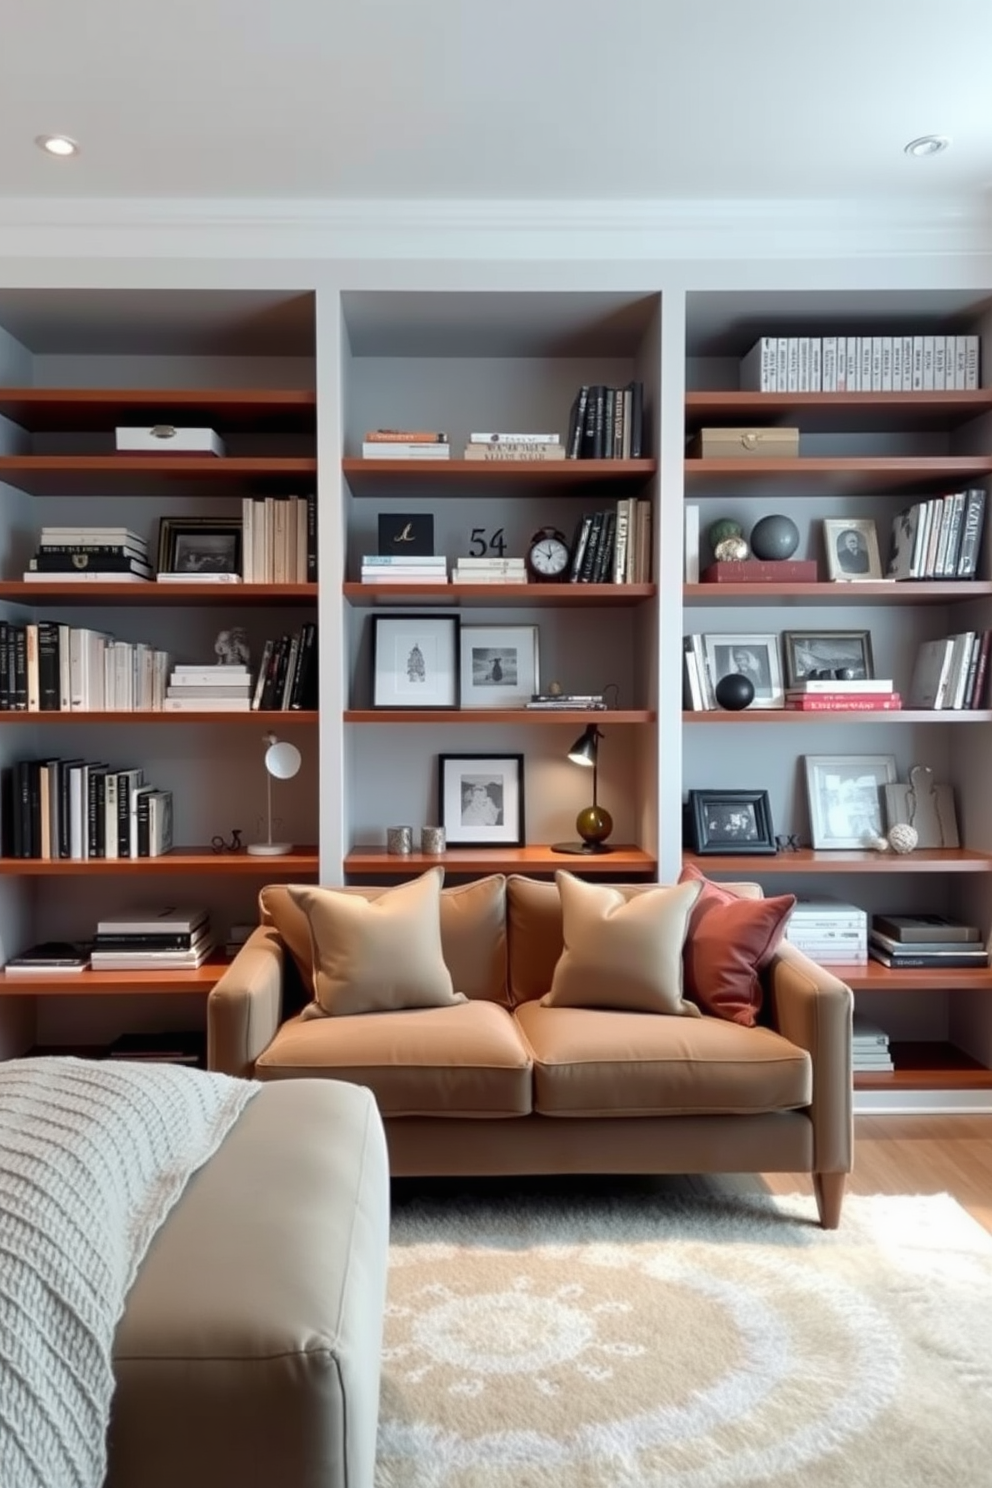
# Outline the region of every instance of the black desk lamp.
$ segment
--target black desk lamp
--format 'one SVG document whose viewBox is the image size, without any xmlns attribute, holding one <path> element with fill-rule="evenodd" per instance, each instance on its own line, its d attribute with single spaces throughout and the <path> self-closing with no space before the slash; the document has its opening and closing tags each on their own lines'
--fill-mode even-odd
<svg viewBox="0 0 992 1488">
<path fill-rule="evenodd" d="M 569 748 L 568 757 L 573 763 L 592 768 L 593 774 L 592 805 L 581 809 L 576 820 L 576 829 L 581 841 L 552 844 L 553 852 L 585 855 L 610 853 L 613 849 L 604 843 L 614 827 L 609 813 L 598 805 L 598 744 L 603 735 L 595 724 L 590 724 L 579 739 Z"/>
</svg>

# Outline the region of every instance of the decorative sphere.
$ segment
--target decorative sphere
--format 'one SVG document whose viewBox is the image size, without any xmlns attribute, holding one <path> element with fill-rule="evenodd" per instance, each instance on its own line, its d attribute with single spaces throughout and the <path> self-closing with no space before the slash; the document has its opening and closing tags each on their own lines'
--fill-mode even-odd
<svg viewBox="0 0 992 1488">
<path fill-rule="evenodd" d="M 888 851 L 890 845 L 888 839 L 883 836 L 878 836 L 870 839 L 865 845 L 880 853 L 884 853 Z"/>
<path fill-rule="evenodd" d="M 597 805 L 587 807 L 580 811 L 576 819 L 576 831 L 582 841 L 592 846 L 600 844 L 609 836 L 613 829 L 613 821 L 609 812 Z"/>
<path fill-rule="evenodd" d="M 729 673 L 719 680 L 714 690 L 716 700 L 722 708 L 733 711 L 738 711 L 747 707 L 754 699 L 754 686 L 750 679 L 739 673 Z"/>
<path fill-rule="evenodd" d="M 784 515 L 776 514 L 763 517 L 755 525 L 751 532 L 750 539 L 751 549 L 756 557 L 763 560 L 784 560 L 790 558 L 795 552 L 799 542 L 799 531 L 792 519 Z"/>
<path fill-rule="evenodd" d="M 747 560 L 750 550 L 747 542 L 741 535 L 734 535 L 725 538 L 716 544 L 714 552 L 717 561 L 726 562 L 737 562 Z"/>
<path fill-rule="evenodd" d="M 707 535 L 711 548 L 715 551 L 718 544 L 728 537 L 739 537 L 743 535 L 743 528 L 741 524 L 733 519 L 723 518 L 714 521 L 708 528 Z"/>
<path fill-rule="evenodd" d="M 892 826 L 888 833 L 888 841 L 895 853 L 906 854 L 910 852 L 918 845 L 918 833 L 916 829 L 907 823 L 897 823 Z"/>
</svg>

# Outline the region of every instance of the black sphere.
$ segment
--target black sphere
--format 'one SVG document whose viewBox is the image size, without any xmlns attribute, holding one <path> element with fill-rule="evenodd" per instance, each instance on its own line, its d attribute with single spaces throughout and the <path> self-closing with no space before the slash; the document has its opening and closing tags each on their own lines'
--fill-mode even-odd
<svg viewBox="0 0 992 1488">
<path fill-rule="evenodd" d="M 728 710 L 737 711 L 744 709 L 751 703 L 754 697 L 754 687 L 750 679 L 740 673 L 730 673 L 721 678 L 715 688 L 715 698 L 721 707 Z"/>
<path fill-rule="evenodd" d="M 791 557 L 797 549 L 799 542 L 799 529 L 789 517 L 778 513 L 761 518 L 752 529 L 750 540 L 751 550 L 755 557 L 764 560 L 780 561 Z"/>
</svg>

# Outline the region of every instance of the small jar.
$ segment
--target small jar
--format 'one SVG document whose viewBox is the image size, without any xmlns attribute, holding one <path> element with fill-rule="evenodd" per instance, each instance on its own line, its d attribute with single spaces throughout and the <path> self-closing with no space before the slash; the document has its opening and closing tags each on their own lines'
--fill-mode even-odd
<svg viewBox="0 0 992 1488">
<path fill-rule="evenodd" d="M 413 830 L 411 826 L 402 825 L 387 828 L 387 853 L 395 855 L 409 855 L 412 851 Z"/>
<path fill-rule="evenodd" d="M 437 855 L 445 852 L 446 846 L 446 839 L 445 828 L 441 826 L 426 825 L 421 827 L 420 842 L 422 855 Z"/>
</svg>

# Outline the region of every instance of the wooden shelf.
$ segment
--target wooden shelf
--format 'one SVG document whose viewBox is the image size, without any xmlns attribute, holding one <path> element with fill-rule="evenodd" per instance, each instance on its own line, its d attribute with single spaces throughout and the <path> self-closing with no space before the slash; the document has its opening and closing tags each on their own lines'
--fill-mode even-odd
<svg viewBox="0 0 992 1488">
<path fill-rule="evenodd" d="M 846 965 L 831 964 L 824 968 L 844 982 L 855 992 L 890 992 L 897 993 L 934 990 L 965 990 L 992 992 L 992 967 L 905 969 L 888 968 L 870 959 L 866 964 Z"/>
<path fill-rule="evenodd" d="M 791 422 L 807 432 L 834 432 L 934 428 L 950 428 L 992 410 L 992 388 L 967 391 L 811 393 L 772 394 L 747 391 L 690 391 L 685 395 L 686 427 L 691 432 L 705 425 L 725 423 L 730 426 L 748 424 L 773 426 Z"/>
<path fill-rule="evenodd" d="M 316 415 L 316 392 L 304 389 L 105 389 L 1 388 L 0 393 L 0 415 L 32 432 L 104 431 L 110 434 L 117 425 L 169 422 L 204 423 L 222 432 L 238 430 L 257 432 L 312 430 Z"/>
<path fill-rule="evenodd" d="M 223 457 L 145 454 L 110 454 L 102 455 L 0 455 L 0 481 L 33 495 L 88 496 L 96 495 L 123 496 L 136 500 L 160 496 L 165 489 L 175 494 L 175 483 L 184 483 L 188 490 L 234 486 L 228 494 L 240 494 L 240 485 L 263 489 L 281 489 L 298 482 L 315 480 L 317 467 L 314 457 Z"/>
<path fill-rule="evenodd" d="M 739 880 L 767 874 L 786 874 L 792 877 L 808 874 L 849 873 L 986 873 L 992 871 L 992 853 L 966 849 L 918 849 L 909 854 L 881 853 L 865 850 L 821 850 L 803 848 L 769 855 L 727 854 L 718 855 L 683 853 L 683 861 L 694 865 L 707 876 L 717 873 L 730 875 Z"/>
<path fill-rule="evenodd" d="M 0 717 L 3 727 L 14 724 L 27 725 L 42 723 L 46 725 L 101 724 L 130 725 L 137 724 L 168 725 L 188 723 L 206 723 L 239 726 L 287 727 L 318 722 L 319 714 L 316 710 L 294 710 L 230 712 L 224 711 L 105 711 L 81 710 L 74 711 L 4 712 Z"/>
<path fill-rule="evenodd" d="M 347 581 L 343 586 L 344 599 L 355 608 L 400 603 L 406 606 L 417 603 L 430 605 L 449 604 L 467 607 L 543 606 L 566 607 L 628 607 L 641 604 L 656 596 L 656 586 L 652 584 L 544 584 L 540 583 L 467 585 L 463 584 L 369 584 Z"/>
<path fill-rule="evenodd" d="M 89 969 L 79 972 L 47 975 L 9 976 L 0 971 L 0 996 L 21 995 L 63 996 L 175 994 L 182 995 L 209 993 L 232 963 L 226 958 L 216 956 L 194 970 L 93 971 Z"/>
<path fill-rule="evenodd" d="M 179 847 L 167 854 L 153 858 L 83 859 L 40 859 L 0 858 L 0 874 L 18 877 L 86 876 L 153 875 L 208 875 L 212 877 L 253 876 L 267 879 L 316 875 L 319 871 L 319 854 L 316 844 L 294 848 L 293 852 L 276 857 L 250 855 L 245 851 L 237 853 L 215 852 L 208 846 Z"/>
<path fill-rule="evenodd" d="M 318 590 L 315 583 L 289 584 L 244 584 L 234 585 L 191 582 L 138 584 L 117 582 L 61 581 L 54 577 L 49 581 L 0 581 L 0 600 L 27 605 L 86 605 L 94 603 L 125 606 L 222 605 L 227 607 L 316 603 Z"/>
<path fill-rule="evenodd" d="M 400 459 L 375 460 L 349 457 L 342 459 L 342 471 L 355 497 L 381 497 L 388 494 L 429 494 L 435 497 L 461 497 L 467 491 L 498 490 L 501 497 L 524 496 L 539 490 L 546 497 L 605 486 L 634 491 L 657 473 L 656 459 L 622 460 L 499 461 Z"/>
<path fill-rule="evenodd" d="M 728 486 L 747 481 L 789 484 L 789 495 L 799 497 L 852 492 L 863 494 L 892 492 L 898 494 L 950 484 L 954 485 L 978 480 L 992 474 L 992 456 L 964 456 L 810 457 L 756 459 L 746 458 L 689 458 L 684 461 L 685 488 L 692 495 L 714 494 L 726 497 Z"/>
<path fill-rule="evenodd" d="M 440 855 L 411 854 L 402 856 L 386 853 L 383 847 L 358 845 L 346 855 L 343 866 L 345 875 L 355 877 L 413 877 L 436 865 L 443 865 L 447 874 L 510 873 L 528 874 L 551 873 L 560 868 L 578 874 L 608 875 L 621 878 L 632 874 L 652 876 L 657 872 L 657 858 L 634 845 L 619 845 L 607 854 L 574 855 L 553 852 L 549 845 L 530 845 L 519 848 L 449 848 Z"/>
<path fill-rule="evenodd" d="M 489 725 L 505 723 L 522 724 L 526 726 L 568 725 L 576 728 L 594 722 L 605 725 L 654 723 L 657 717 L 653 710 L 531 710 L 523 708 L 462 710 L 455 709 L 348 709 L 343 714 L 344 722 L 350 724 L 456 724 Z"/>
<path fill-rule="evenodd" d="M 683 711 L 683 723 L 696 724 L 742 726 L 767 724 L 784 726 L 811 723 L 817 724 L 842 722 L 846 724 L 897 723 L 949 723 L 953 724 L 986 723 L 992 720 L 992 709 L 911 709 L 904 708 L 896 710 L 865 711 L 854 709 L 811 711 L 779 709 Z"/>
<path fill-rule="evenodd" d="M 951 1044 L 936 1042 L 893 1042 L 889 1049 L 896 1067 L 893 1072 L 857 1071 L 854 1076 L 854 1090 L 892 1091 L 927 1090 L 965 1090 L 992 1089 L 992 1071 Z"/>
<path fill-rule="evenodd" d="M 808 605 L 829 603 L 852 604 L 916 605 L 988 598 L 992 593 L 992 583 L 985 581 L 920 580 L 900 582 L 727 583 L 699 583 L 683 585 L 683 598 L 686 606 L 705 606 L 731 604 L 735 606 L 780 603 Z"/>
</svg>

